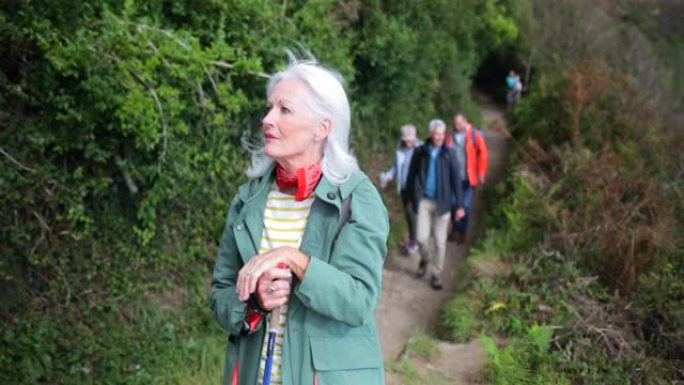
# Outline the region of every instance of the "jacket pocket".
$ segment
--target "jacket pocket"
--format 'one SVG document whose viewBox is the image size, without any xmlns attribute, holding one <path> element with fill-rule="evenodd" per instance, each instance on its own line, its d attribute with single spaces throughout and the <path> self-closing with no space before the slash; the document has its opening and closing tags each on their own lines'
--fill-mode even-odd
<svg viewBox="0 0 684 385">
<path fill-rule="evenodd" d="M 360 336 L 338 337 L 314 336 L 310 337 L 310 342 L 314 372 L 318 385 L 357 384 L 371 385 L 383 383 L 383 361 L 377 336 L 373 335 Z"/>
</svg>

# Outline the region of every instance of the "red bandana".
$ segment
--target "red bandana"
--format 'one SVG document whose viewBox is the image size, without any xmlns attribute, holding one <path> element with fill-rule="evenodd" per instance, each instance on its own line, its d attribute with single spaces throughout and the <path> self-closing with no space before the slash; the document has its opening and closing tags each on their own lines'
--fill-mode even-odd
<svg viewBox="0 0 684 385">
<path fill-rule="evenodd" d="M 320 161 L 301 168 L 294 173 L 290 172 L 286 170 L 278 164 L 276 166 L 276 182 L 279 189 L 287 189 L 289 188 L 296 189 L 295 198 L 296 201 L 302 201 L 309 197 L 317 185 L 320 179 L 322 174 L 320 166 Z"/>
</svg>

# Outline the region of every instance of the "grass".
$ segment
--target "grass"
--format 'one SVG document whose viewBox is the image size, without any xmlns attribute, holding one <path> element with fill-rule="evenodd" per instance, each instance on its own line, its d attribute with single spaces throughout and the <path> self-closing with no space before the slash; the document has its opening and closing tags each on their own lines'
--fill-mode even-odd
<svg viewBox="0 0 684 385">
<path fill-rule="evenodd" d="M 226 343 L 226 337 L 210 316 L 202 294 L 198 291 L 194 296 L 185 299 L 173 307 L 161 306 L 150 298 L 138 300 L 131 304 L 114 306 L 104 311 L 94 311 L 86 316 L 77 317 L 67 311 L 60 319 L 46 318 L 37 322 L 23 322 L 6 329 L 0 335 L 0 345 L 13 340 L 13 348 L 0 355 L 0 364 L 5 368 L 0 375 L 0 383 L 17 384 L 51 383 L 67 385 L 86 384 L 151 384 L 168 385 L 217 384 L 222 380 Z M 31 377 L 19 376 L 22 372 L 31 373 Z M 60 356 L 59 360 L 50 359 L 51 355 Z"/>
<path fill-rule="evenodd" d="M 139 352 L 129 352 L 130 355 L 139 359 L 139 363 L 131 367 L 130 383 L 149 383 L 161 385 L 199 385 L 220 383 L 223 377 L 226 347 L 226 336 L 215 324 L 202 300 L 198 299 L 195 303 L 174 309 L 162 309 L 157 306 L 145 304 L 140 305 L 139 317 L 131 322 L 136 325 L 134 335 L 148 335 L 147 343 L 137 345 Z"/>
<path fill-rule="evenodd" d="M 417 330 L 408 341 L 406 351 L 407 355 L 412 356 L 420 357 L 428 361 L 432 360 L 438 353 L 438 342 L 433 338 L 429 336 L 422 330 Z"/>
<path fill-rule="evenodd" d="M 427 364 L 437 356 L 439 352 L 438 344 L 437 340 L 429 336 L 423 330 L 416 330 L 408 341 L 404 352 L 400 358 L 386 365 L 386 370 L 398 377 L 400 385 L 420 385 L 424 384 L 437 385 L 446 385 L 451 383 L 449 378 L 434 368 Z"/>
<path fill-rule="evenodd" d="M 448 385 L 452 383 L 450 379 L 440 372 L 432 368 L 423 367 L 420 365 L 408 359 L 399 359 L 399 360 L 386 364 L 386 371 L 390 372 L 397 376 L 400 385 L 423 385 L 427 384 L 434 385 Z"/>
<path fill-rule="evenodd" d="M 170 364 L 174 369 L 163 374 L 155 380 L 154 384 L 165 385 L 173 385 L 177 384 L 190 385 L 200 385 L 220 383 L 223 376 L 225 351 L 226 347 L 225 341 L 221 338 L 210 336 L 202 336 L 197 339 L 192 338 L 183 346 L 179 346 L 176 351 L 169 352 L 168 358 Z"/>
</svg>

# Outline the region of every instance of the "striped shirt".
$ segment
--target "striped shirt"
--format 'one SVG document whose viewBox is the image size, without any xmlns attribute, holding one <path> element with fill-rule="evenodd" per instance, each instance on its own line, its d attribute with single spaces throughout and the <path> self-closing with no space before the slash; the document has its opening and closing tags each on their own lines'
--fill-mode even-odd
<svg viewBox="0 0 684 385">
<path fill-rule="evenodd" d="M 313 195 L 300 202 L 294 201 L 294 196 L 282 193 L 276 189 L 270 190 L 264 215 L 264 227 L 259 252 L 261 253 L 280 246 L 289 246 L 298 249 L 301 242 L 315 196 Z M 276 337 L 270 383 L 274 385 L 281 384 L 281 366 L 284 332 L 287 320 L 288 305 L 283 305 L 280 309 L 280 314 L 276 331 Z M 259 370 L 258 384 L 263 385 L 263 380 L 268 338 L 264 338 Z"/>
</svg>

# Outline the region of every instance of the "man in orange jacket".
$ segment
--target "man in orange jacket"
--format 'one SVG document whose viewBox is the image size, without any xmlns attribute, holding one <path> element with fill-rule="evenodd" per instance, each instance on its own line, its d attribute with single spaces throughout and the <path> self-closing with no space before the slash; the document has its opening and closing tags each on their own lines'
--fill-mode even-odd
<svg viewBox="0 0 684 385">
<path fill-rule="evenodd" d="M 450 238 L 455 239 L 459 244 L 465 241 L 469 219 L 470 209 L 474 188 L 478 185 L 485 183 L 488 164 L 488 154 L 487 147 L 482 134 L 479 130 L 475 128 L 467 120 L 461 112 L 454 116 L 454 122 L 455 128 L 451 134 L 447 136 L 446 145 L 452 149 L 458 158 L 459 170 L 462 182 L 462 192 L 463 202 L 466 214 L 462 219 L 458 220 L 452 217 L 453 222 L 452 235 Z"/>
</svg>

